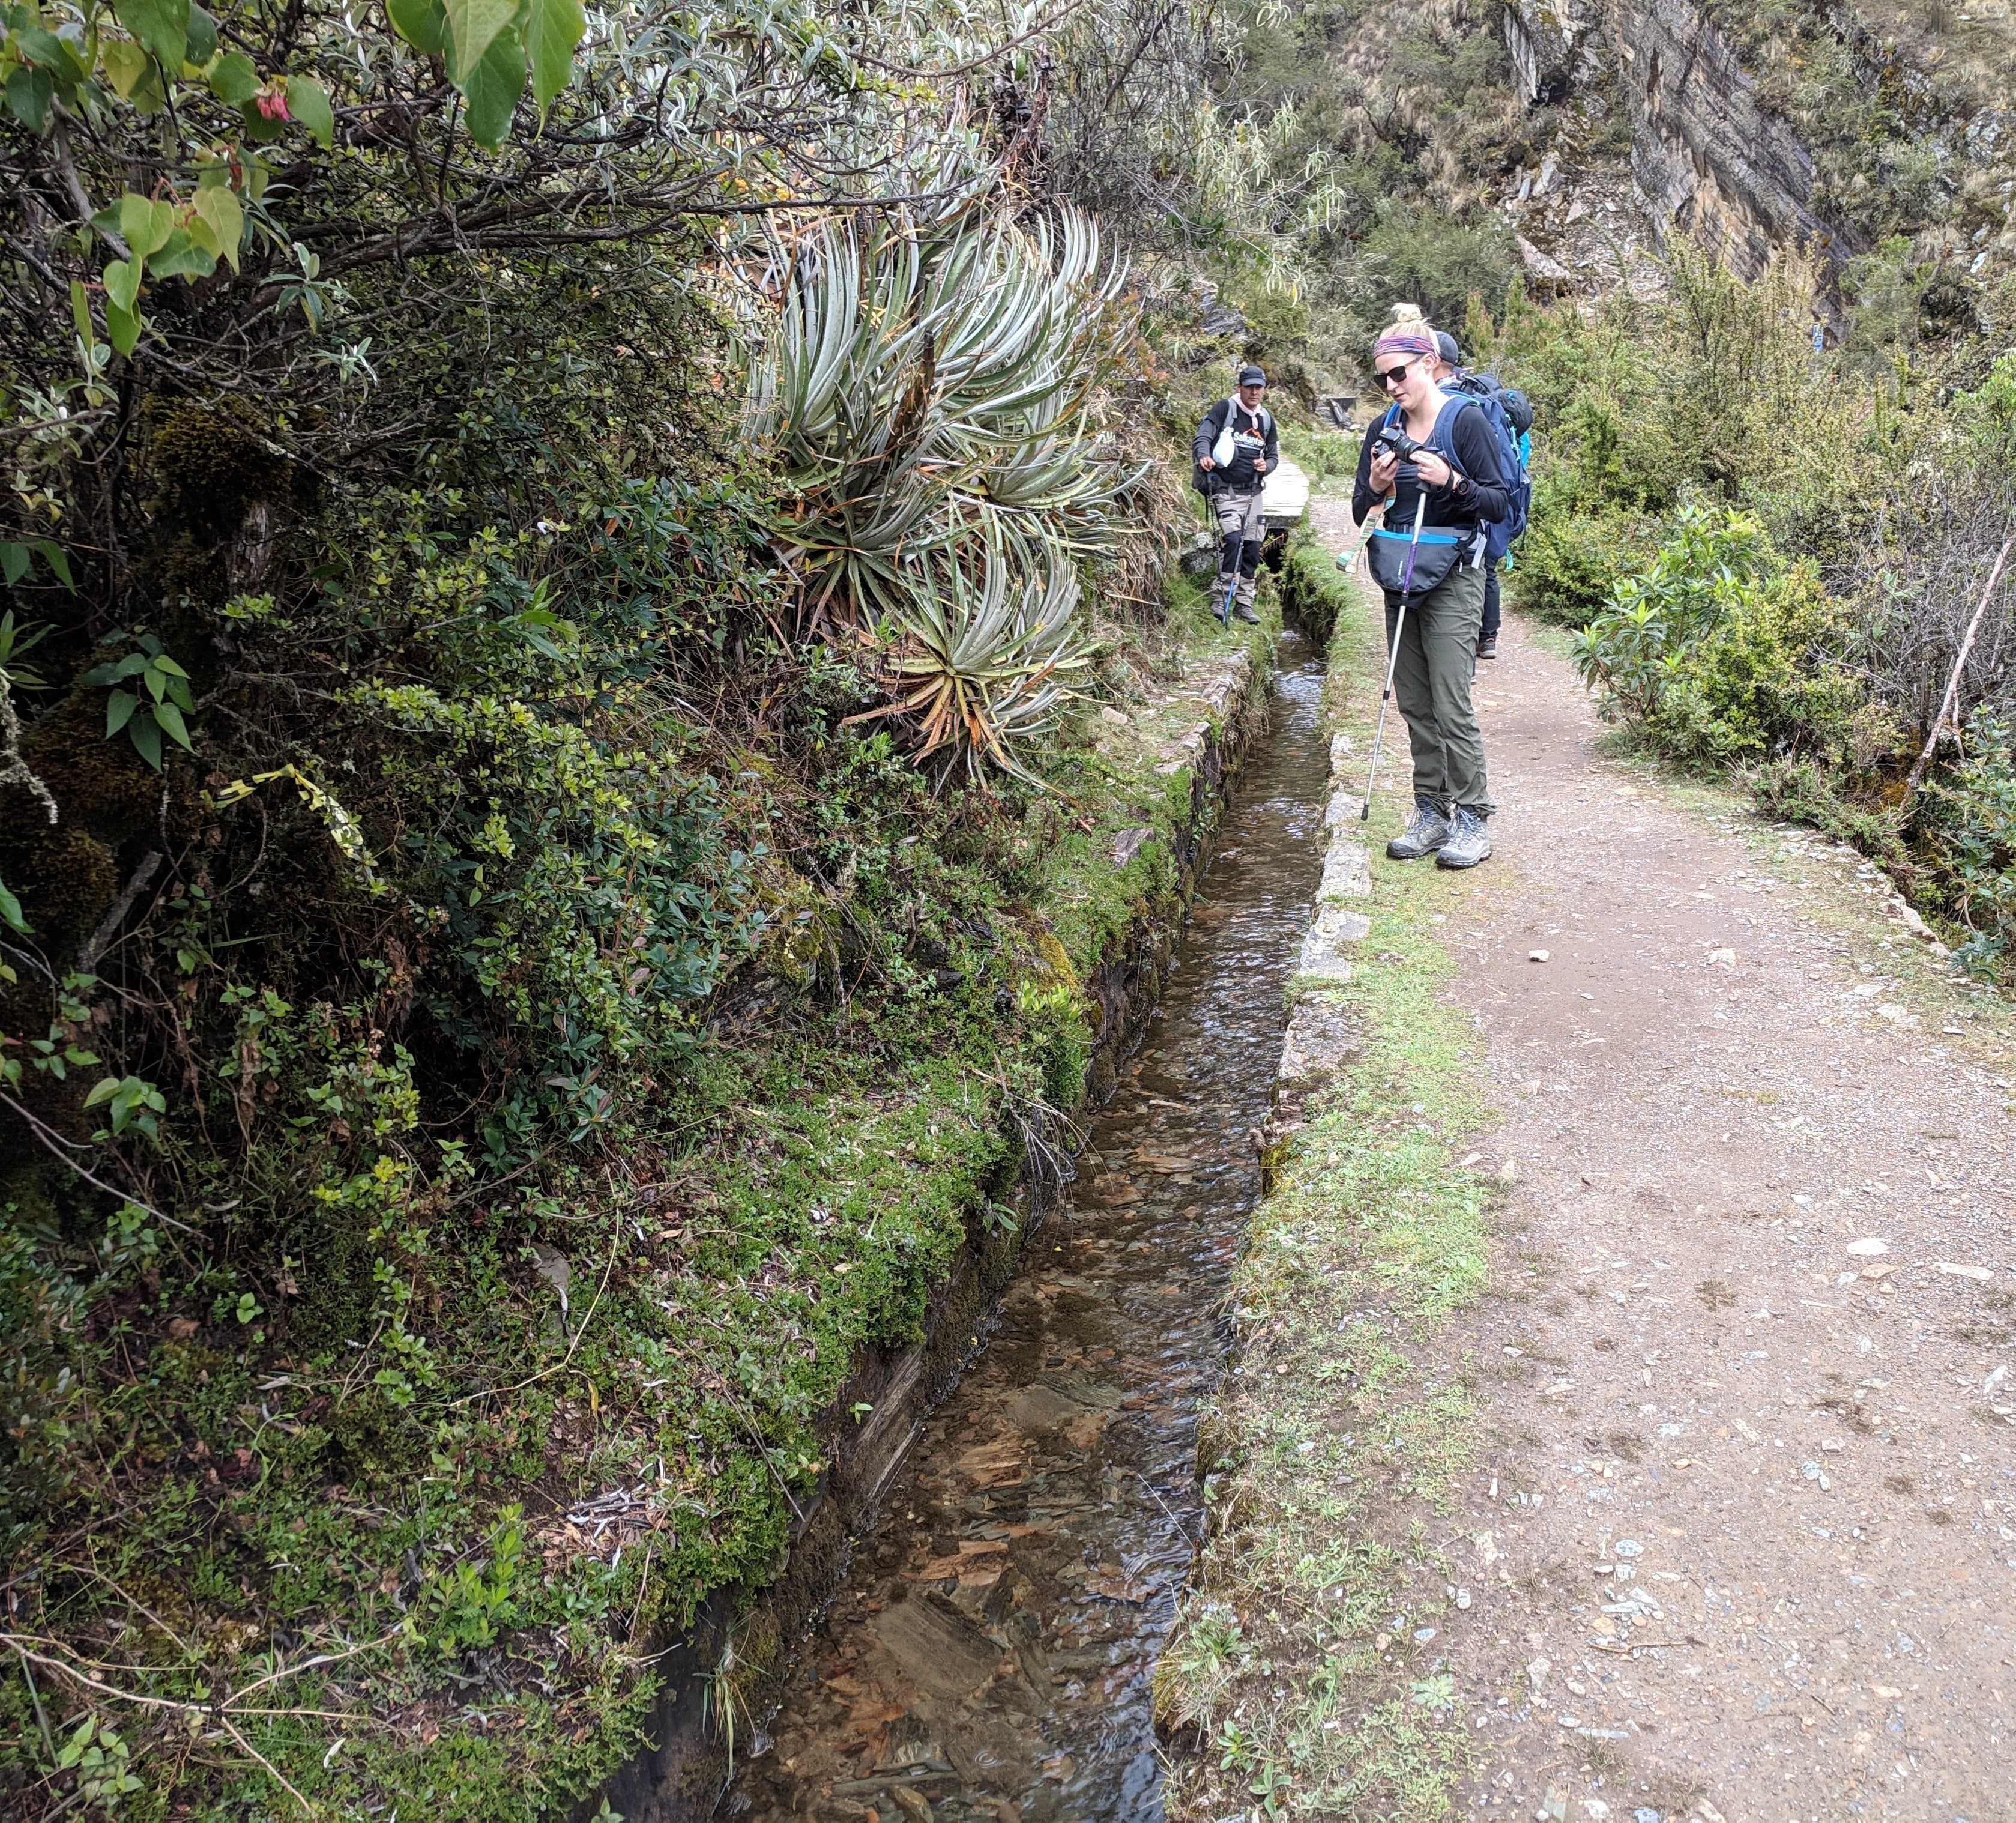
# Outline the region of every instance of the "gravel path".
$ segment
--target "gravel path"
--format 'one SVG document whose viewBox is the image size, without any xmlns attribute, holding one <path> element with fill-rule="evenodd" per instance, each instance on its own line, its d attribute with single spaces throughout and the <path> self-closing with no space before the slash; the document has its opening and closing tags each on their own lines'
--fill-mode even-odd
<svg viewBox="0 0 2016 1823">
<path fill-rule="evenodd" d="M 1447 1644 L 1480 1760 L 1460 1800 L 1468 1814 L 1762 1820 L 2016 1818 L 2016 1767 L 2007 1740 L 2016 1691 L 2016 1502 L 2015 1242 L 2006 1014 L 1957 985 L 1859 858 L 1817 836 L 1754 820 L 1728 797 L 1676 789 L 1598 751 L 1601 730 L 1568 666 L 1514 621 L 1478 685 L 1496 794 L 1497 857 L 1449 902 L 1448 940 L 1467 967 L 1453 993 L 1478 1023 L 1506 1124 L 1479 1147 L 1508 1183 L 1499 1298 L 1468 1337 L 1484 1386 L 1481 1454 L 1466 1505 L 1453 1512 L 1452 1582 L 1465 1585 Z"/>
</svg>

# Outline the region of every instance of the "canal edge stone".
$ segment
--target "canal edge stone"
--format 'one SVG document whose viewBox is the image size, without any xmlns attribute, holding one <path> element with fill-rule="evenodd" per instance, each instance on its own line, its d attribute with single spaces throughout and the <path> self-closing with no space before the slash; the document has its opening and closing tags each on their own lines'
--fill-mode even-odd
<svg viewBox="0 0 2016 1823">
<path fill-rule="evenodd" d="M 1345 776 L 1355 754 L 1350 735 L 1339 732 L 1332 737 L 1330 752 L 1330 792 L 1323 821 L 1327 844 L 1312 918 L 1290 984 L 1291 1015 L 1276 1072 L 1275 1108 L 1262 1133 L 1259 1150 L 1268 1189 L 1288 1137 L 1301 1124 L 1301 1100 L 1309 1092 L 1334 1079 L 1360 1051 L 1363 1040 L 1355 1019 L 1336 991 L 1353 978 L 1355 949 L 1370 931 L 1370 918 L 1359 906 L 1373 894 L 1369 852 L 1356 833 L 1362 826 L 1363 800 L 1350 791 Z"/>
</svg>

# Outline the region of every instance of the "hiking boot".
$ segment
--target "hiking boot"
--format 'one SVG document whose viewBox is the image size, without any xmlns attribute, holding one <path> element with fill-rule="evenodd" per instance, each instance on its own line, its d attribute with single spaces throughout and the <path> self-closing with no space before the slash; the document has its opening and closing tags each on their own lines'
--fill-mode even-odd
<svg viewBox="0 0 2016 1823">
<path fill-rule="evenodd" d="M 1388 842 L 1386 852 L 1389 858 L 1399 860 L 1412 860 L 1438 852 L 1454 833 L 1452 823 L 1430 803 L 1417 802 L 1413 818 L 1406 830 Z"/>
<path fill-rule="evenodd" d="M 1450 835 L 1439 845 L 1436 857 L 1438 867 L 1460 870 L 1471 867 L 1489 857 L 1492 851 L 1485 818 L 1460 805 L 1454 809 Z"/>
<path fill-rule="evenodd" d="M 1252 625 L 1258 625 L 1259 618 L 1251 604 L 1241 603 L 1237 605 L 1234 611 L 1234 618 L 1244 623 Z"/>
<path fill-rule="evenodd" d="M 1497 655 L 1497 635 L 1491 634 L 1481 636 L 1476 649 L 1476 658 L 1479 660 L 1495 660 Z"/>
</svg>

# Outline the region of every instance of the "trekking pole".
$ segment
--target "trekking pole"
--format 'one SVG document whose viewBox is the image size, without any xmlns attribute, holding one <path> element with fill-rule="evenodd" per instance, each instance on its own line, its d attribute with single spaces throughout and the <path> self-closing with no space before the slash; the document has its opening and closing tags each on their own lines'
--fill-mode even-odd
<svg viewBox="0 0 2016 1823">
<path fill-rule="evenodd" d="M 1226 591 L 1217 612 L 1217 617 L 1222 624 L 1229 627 L 1234 597 L 1240 576 L 1240 571 L 1236 567 L 1227 579 Z"/>
<path fill-rule="evenodd" d="M 1399 649 L 1408 607 L 1416 557 L 1425 511 L 1426 497 L 1424 490 L 1420 495 L 1404 574 L 1400 609 L 1395 621 L 1375 730 L 1374 741 L 1368 766 L 1367 784 L 1361 811 L 1361 822 L 1368 822 L 1378 762 L 1381 755 L 1387 706 L 1391 697 Z"/>
</svg>

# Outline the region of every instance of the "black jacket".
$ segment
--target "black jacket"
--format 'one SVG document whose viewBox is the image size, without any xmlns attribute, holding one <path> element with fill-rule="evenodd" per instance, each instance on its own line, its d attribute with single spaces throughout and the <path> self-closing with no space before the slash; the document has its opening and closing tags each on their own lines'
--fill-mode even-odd
<svg viewBox="0 0 2016 1823">
<path fill-rule="evenodd" d="M 1221 398 L 1203 418 L 1193 438 L 1193 452 L 1205 492 L 1226 491 L 1247 494 L 1262 486 L 1264 477 L 1256 473 L 1249 454 L 1241 453 L 1228 468 L 1204 472 L 1201 466 L 1226 427 L 1229 413 L 1238 413 L 1235 431 L 1247 431 L 1262 438 L 1264 446 L 1262 453 L 1268 473 L 1273 473 L 1279 463 L 1278 433 L 1274 420 L 1264 406 L 1249 414 L 1234 398 Z"/>
<path fill-rule="evenodd" d="M 1427 488 L 1424 527 L 1464 528 L 1504 517 L 1510 510 L 1510 478 L 1501 473 L 1495 434 L 1482 410 L 1466 405 L 1448 420 L 1449 439 L 1454 449 L 1458 474 L 1452 487 Z M 1388 529 L 1411 531 L 1422 489 L 1414 464 L 1402 463 L 1394 482 L 1394 500 L 1385 520 Z M 1352 505 L 1354 520 L 1361 524 L 1384 498 L 1370 486 L 1369 473 L 1376 438 L 1385 420 L 1383 413 L 1368 430 L 1359 460 Z"/>
</svg>

